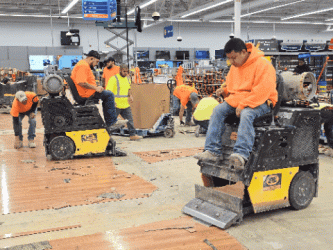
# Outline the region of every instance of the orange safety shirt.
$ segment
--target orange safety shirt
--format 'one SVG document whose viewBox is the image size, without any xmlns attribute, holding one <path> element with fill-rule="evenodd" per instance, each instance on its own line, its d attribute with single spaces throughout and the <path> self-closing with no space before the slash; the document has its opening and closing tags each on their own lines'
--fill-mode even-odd
<svg viewBox="0 0 333 250">
<path fill-rule="evenodd" d="M 194 92 L 197 93 L 199 92 L 193 87 L 191 87 L 187 85 L 179 85 L 181 86 L 177 86 L 174 90 L 173 95 L 177 97 L 180 101 L 182 106 L 186 107 L 187 104 L 190 99 L 190 94 Z"/>
<path fill-rule="evenodd" d="M 96 82 L 95 77 L 88 63 L 84 60 L 80 60 L 74 67 L 71 74 L 71 78 L 75 84 L 78 92 L 81 97 L 86 98 L 90 97 L 91 96 L 95 93 L 95 89 L 88 89 L 83 87 L 78 84 L 81 83 L 87 83 L 91 85 L 96 86 Z"/>
<path fill-rule="evenodd" d="M 176 85 L 179 86 L 184 84 L 183 81 L 183 71 L 184 71 L 182 66 L 179 66 L 175 79 L 176 81 Z"/>
<path fill-rule="evenodd" d="M 28 103 L 24 104 L 20 102 L 15 98 L 12 104 L 12 106 L 10 114 L 14 117 L 19 117 L 20 112 L 21 113 L 24 113 L 30 110 L 33 104 L 38 102 L 38 96 L 33 92 L 26 91 L 25 93 L 27 97 L 27 102 Z"/>
<path fill-rule="evenodd" d="M 247 107 L 254 108 L 265 103 L 265 102 L 270 99 L 275 107 L 278 98 L 278 94 L 276 88 L 276 73 L 275 69 L 269 61 L 264 58 L 264 53 L 250 43 L 247 43 L 247 51 L 251 53 L 246 62 L 241 67 L 236 67 L 232 65 L 226 79 L 226 87 L 224 91 L 228 96 L 224 99 L 228 104 L 235 108 L 243 109 Z"/>
<path fill-rule="evenodd" d="M 115 65 L 110 69 L 109 69 L 106 67 L 104 68 L 102 78 L 105 78 L 105 84 L 104 88 L 106 89 L 108 83 L 110 78 L 113 76 L 114 76 L 120 73 L 120 67 Z"/>
</svg>

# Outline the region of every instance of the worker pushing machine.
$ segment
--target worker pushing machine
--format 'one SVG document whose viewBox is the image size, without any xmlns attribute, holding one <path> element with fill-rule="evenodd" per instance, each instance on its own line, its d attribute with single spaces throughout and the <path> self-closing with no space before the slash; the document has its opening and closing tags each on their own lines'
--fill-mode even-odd
<svg viewBox="0 0 333 250">
<path fill-rule="evenodd" d="M 75 85 L 80 96 L 84 98 L 92 98 L 97 100 L 102 99 L 103 112 L 106 125 L 109 133 L 126 125 L 127 120 L 117 120 L 117 114 L 115 104 L 114 94 L 112 92 L 104 90 L 103 86 L 97 86 L 95 78 L 92 70 L 98 63 L 100 59 L 100 56 L 97 51 L 92 50 L 87 54 L 85 54 L 86 58 L 78 62 L 75 66 L 72 71 L 71 78 L 75 84 Z"/>
<path fill-rule="evenodd" d="M 102 83 L 105 90 L 107 87 L 107 85 L 111 77 L 117 75 L 115 74 L 119 74 L 120 68 L 119 66 L 115 65 L 115 59 L 112 57 L 108 57 L 108 58 L 104 60 L 105 66 L 103 70 L 102 81 Z"/>
<path fill-rule="evenodd" d="M 180 85 L 175 88 L 173 94 L 173 106 L 174 116 L 178 109 L 179 113 L 180 125 L 192 126 L 196 126 L 195 125 L 191 120 L 192 120 L 192 114 L 195 108 L 199 101 L 198 95 L 198 91 L 193 87 L 185 85 Z M 186 115 L 185 124 L 183 121 L 183 117 L 185 109 L 186 109 Z"/>
<path fill-rule="evenodd" d="M 115 96 L 116 110 L 117 116 L 120 114 L 123 118 L 128 120 L 127 125 L 129 132 L 130 140 L 138 140 L 143 137 L 136 135 L 136 131 L 134 125 L 131 109 L 129 102 L 133 103 L 133 96 L 131 92 L 131 82 L 128 75 L 129 71 L 128 66 L 123 63 L 120 67 L 120 73 L 112 77 L 111 77 L 107 85 L 107 90 L 112 92 Z"/>
<path fill-rule="evenodd" d="M 22 123 L 23 118 L 27 116 L 29 117 L 28 142 L 29 148 L 35 148 L 36 146 L 34 139 L 36 136 L 35 132 L 36 128 L 36 119 L 35 119 L 37 111 L 37 107 L 39 99 L 36 93 L 27 91 L 26 92 L 22 91 L 18 91 L 15 95 L 15 98 L 13 102 L 10 114 L 12 115 L 13 119 L 13 123 L 15 138 L 14 148 L 18 149 L 23 147 Z"/>
<path fill-rule="evenodd" d="M 225 101 L 214 108 L 209 124 L 204 150 L 205 151 L 194 156 L 197 159 L 204 161 L 218 161 L 223 159 L 222 136 L 225 130 L 225 120 L 228 115 L 233 114 L 240 118 L 240 122 L 238 130 L 236 143 L 229 159 L 229 164 L 240 170 L 244 169 L 245 163 L 248 159 L 254 143 L 255 135 L 253 124 L 254 119 L 268 113 L 271 109 L 268 102 L 275 106 L 278 96 L 276 88 L 276 73 L 274 68 L 270 62 L 264 58 L 262 52 L 250 43 L 246 44 L 240 39 L 236 38 L 232 38 L 226 44 L 224 49 L 226 54 L 232 65 L 226 79 L 226 86 L 217 90 L 217 95 L 223 95 Z"/>
</svg>

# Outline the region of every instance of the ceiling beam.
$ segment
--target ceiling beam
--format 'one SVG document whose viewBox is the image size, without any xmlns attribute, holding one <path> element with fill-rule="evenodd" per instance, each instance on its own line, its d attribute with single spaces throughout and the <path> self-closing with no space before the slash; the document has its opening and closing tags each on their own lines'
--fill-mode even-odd
<svg viewBox="0 0 333 250">
<path fill-rule="evenodd" d="M 234 14 L 234 6 L 227 8 L 223 10 L 219 11 L 206 15 L 205 15 L 201 18 L 205 21 L 211 20 L 224 16 L 229 16 Z M 251 2 L 250 5 L 251 8 L 255 8 L 263 6 L 268 4 L 267 1 L 268 0 L 256 0 L 258 1 Z M 243 6 L 247 6 L 248 4 L 249 3 L 244 3 Z"/>
<path fill-rule="evenodd" d="M 201 11 L 203 9 L 208 8 L 212 6 L 219 4 L 217 3 L 222 3 L 228 1 L 226 0 L 216 0 L 218 1 L 209 2 L 211 3 L 201 5 L 197 7 L 190 9 L 187 11 L 180 13 L 179 13 L 172 18 L 179 18 L 185 15 L 191 14 L 192 12 Z"/>
</svg>

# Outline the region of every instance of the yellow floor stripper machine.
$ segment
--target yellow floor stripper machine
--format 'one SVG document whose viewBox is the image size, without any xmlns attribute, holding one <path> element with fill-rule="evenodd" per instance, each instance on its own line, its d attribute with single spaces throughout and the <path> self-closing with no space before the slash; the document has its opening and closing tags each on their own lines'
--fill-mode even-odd
<svg viewBox="0 0 333 250">
<path fill-rule="evenodd" d="M 244 215 L 251 213 L 258 213 L 290 206 L 297 210 L 306 208 L 318 194 L 319 155 L 318 150 L 321 121 L 320 111 L 311 107 L 308 101 L 315 95 L 316 87 L 316 79 L 312 73 L 304 73 L 300 75 L 295 75 L 291 72 L 283 72 L 277 75 L 277 88 L 279 96 L 279 101 L 274 108 L 272 113 L 256 119 L 254 123 L 256 135 L 253 149 L 243 171 L 237 171 L 234 167 L 229 165 L 229 158 L 235 144 L 238 122 L 235 116 L 228 117 L 225 122 L 227 123 L 226 130 L 222 137 L 224 160 L 217 163 L 198 161 L 203 178 L 206 182 L 205 186 L 195 185 L 195 198 L 185 205 L 182 211 L 206 223 L 225 229 L 242 221 Z"/>
<path fill-rule="evenodd" d="M 115 156 L 124 156 L 127 154 L 116 147 L 116 142 L 110 137 L 105 123 L 101 116 L 97 107 L 93 99 L 88 99 L 80 97 L 74 83 L 69 76 L 65 78 L 71 91 L 73 97 L 76 103 L 72 104 L 66 96 L 64 89 L 64 82 L 62 77 L 56 74 L 50 74 L 44 79 L 43 84 L 44 88 L 50 95 L 41 99 L 41 111 L 43 124 L 45 129 L 44 140 L 44 145 L 47 157 L 53 160 L 62 160 L 69 159 L 75 156 L 108 155 Z"/>
</svg>

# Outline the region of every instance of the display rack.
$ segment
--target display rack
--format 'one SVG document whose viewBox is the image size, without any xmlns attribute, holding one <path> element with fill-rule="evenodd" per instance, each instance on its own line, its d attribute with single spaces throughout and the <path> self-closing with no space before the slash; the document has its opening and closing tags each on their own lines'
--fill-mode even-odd
<svg viewBox="0 0 333 250">
<path fill-rule="evenodd" d="M 298 64 L 298 56 L 301 54 L 307 54 L 307 57 L 304 57 L 306 63 L 310 66 L 311 70 L 315 75 L 317 80 L 320 74 L 320 73 L 324 66 L 327 55 L 329 58 L 326 67 L 320 79 L 318 80 L 327 82 L 327 89 L 330 90 L 333 85 L 332 77 L 333 71 L 333 51 L 324 51 L 322 52 L 266 52 L 264 56 L 270 56 L 272 60 L 273 65 L 275 66 L 276 70 L 284 70 L 293 71 Z"/>
</svg>

